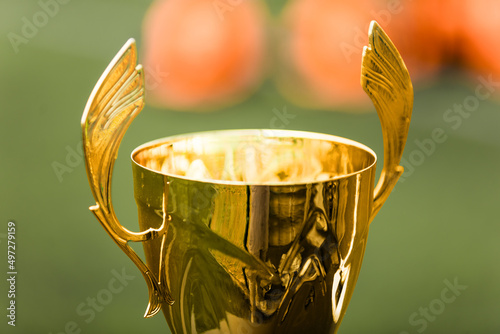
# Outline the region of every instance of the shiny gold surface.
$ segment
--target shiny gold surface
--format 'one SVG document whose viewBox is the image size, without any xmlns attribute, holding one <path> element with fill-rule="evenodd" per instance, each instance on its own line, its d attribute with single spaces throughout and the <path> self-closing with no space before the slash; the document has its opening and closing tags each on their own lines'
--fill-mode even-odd
<svg viewBox="0 0 500 334">
<path fill-rule="evenodd" d="M 369 33 L 369 46 L 364 48 L 362 63 L 361 85 L 374 103 L 381 122 L 384 141 L 384 165 L 375 192 L 374 215 L 378 212 L 404 171 L 402 166 L 399 166 L 408 134 L 413 104 L 413 88 L 408 71 L 402 59 L 394 45 L 382 29 L 376 22 L 372 20 Z"/>
<path fill-rule="evenodd" d="M 139 150 L 133 157 L 140 164 L 151 170 L 189 179 L 208 181 L 223 181 L 232 184 L 240 183 L 257 184 L 289 183 L 294 184 L 326 180 L 346 175 L 367 167 L 375 162 L 366 158 L 365 147 L 342 138 L 332 141 L 332 136 L 304 133 L 299 137 L 300 132 L 291 132 L 276 130 L 235 130 L 230 132 L 226 131 L 179 136 L 167 141 L 158 140 L 151 148 Z"/>
<path fill-rule="evenodd" d="M 350 140 L 323 134 L 281 130 L 236 130 L 199 133 L 161 139 L 141 146 L 132 152 L 134 189 L 139 215 L 140 233 L 130 232 L 119 224 L 113 211 L 110 195 L 112 168 L 121 139 L 130 123 L 143 106 L 143 85 L 141 65 L 136 66 L 136 53 L 133 41 L 129 41 L 111 63 L 94 89 L 82 119 L 86 164 L 91 187 L 97 206 L 90 207 L 107 232 L 141 270 L 149 287 L 150 301 L 146 316 L 154 315 L 161 308 L 173 333 L 336 333 L 344 315 L 360 270 L 370 222 L 383 204 L 403 171 L 399 164 L 407 135 L 412 105 L 412 86 L 405 66 L 389 39 L 375 22 L 370 28 L 370 43 L 363 56 L 362 85 L 374 102 L 382 124 L 385 151 L 384 168 L 374 194 L 376 156 L 368 147 Z M 129 241 L 143 241 L 147 265 L 128 246 Z"/>
<path fill-rule="evenodd" d="M 137 266 L 145 278 L 149 291 L 149 304 L 145 316 L 149 317 L 158 313 L 163 302 L 171 303 L 173 302 L 163 276 L 153 276 L 151 271 L 137 255 L 128 244 L 129 241 L 137 242 L 150 240 L 157 237 L 164 237 L 169 225 L 166 218 L 163 224 L 156 229 L 148 229 L 139 233 L 132 232 L 122 226 L 118 221 L 115 215 L 111 199 L 111 183 L 112 171 L 120 143 L 129 125 L 142 108 L 144 103 L 144 78 L 142 66 L 137 64 L 137 53 L 134 40 L 130 39 L 112 61 L 99 80 L 91 94 L 82 117 L 83 144 L 87 173 L 92 193 L 96 201 L 96 205 L 90 208 L 109 235 Z"/>
<path fill-rule="evenodd" d="M 163 309 L 172 331 L 179 333 L 302 333 L 307 330 L 319 333 L 338 328 L 358 275 L 364 251 L 373 201 L 372 193 L 376 158 L 371 150 L 357 143 L 338 137 L 295 131 L 239 130 L 201 133 L 157 141 L 138 148 L 133 154 L 134 191 L 139 210 L 140 228 L 158 228 L 162 223 L 165 210 L 171 218 L 166 243 L 169 247 L 164 257 L 160 251 L 160 240 L 144 244 L 148 262 L 154 267 L 164 260 L 169 284 L 176 303 Z M 304 153 L 317 160 L 313 175 L 300 173 L 308 162 L 301 155 L 284 181 L 276 181 L 274 173 L 264 173 L 269 179 L 259 177 L 259 182 L 225 181 L 225 175 L 245 174 L 246 169 L 253 168 L 252 164 L 240 165 L 238 156 L 255 147 L 268 148 L 261 154 L 253 154 L 253 165 L 262 166 L 268 154 L 288 157 L 289 153 L 308 148 Z M 211 173 L 221 175 L 220 179 L 202 181 L 185 176 L 171 163 L 178 157 L 192 157 L 191 165 L 202 158 Z M 167 185 L 169 200 L 165 209 L 161 200 Z M 276 173 L 280 175 L 291 168 L 287 161 Z M 326 175 L 321 182 L 313 179 L 318 175 Z M 227 166 L 234 167 L 233 171 L 226 171 Z M 176 144 L 182 147 L 177 155 Z"/>
</svg>

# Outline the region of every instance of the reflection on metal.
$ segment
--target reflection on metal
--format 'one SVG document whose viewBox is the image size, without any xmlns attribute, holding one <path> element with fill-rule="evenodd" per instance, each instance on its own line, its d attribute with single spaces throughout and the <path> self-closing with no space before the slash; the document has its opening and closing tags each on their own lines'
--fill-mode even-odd
<svg viewBox="0 0 500 334">
<path fill-rule="evenodd" d="M 139 215 L 140 233 L 131 232 L 120 225 L 113 211 L 110 194 L 112 170 L 120 142 L 128 126 L 143 106 L 144 85 L 141 66 L 136 64 L 136 51 L 133 41 L 128 42 L 108 67 L 91 95 L 82 119 L 86 165 L 91 188 L 97 204 L 91 208 L 107 232 L 140 269 L 148 285 L 151 300 L 145 315 L 150 317 L 162 309 L 173 333 L 336 333 L 347 308 L 360 270 L 370 223 L 388 196 L 402 172 L 399 163 L 407 136 L 412 106 L 412 87 L 406 68 L 393 44 L 375 22 L 370 27 L 370 44 L 365 50 L 363 60 L 362 85 L 373 101 L 381 120 L 385 152 L 384 167 L 374 195 L 376 156 L 369 148 L 353 141 L 329 135 L 285 130 L 240 130 L 208 132 L 165 138 L 143 145 L 132 152 L 134 189 Z M 128 245 L 129 240 L 143 242 L 147 266 Z"/>
<path fill-rule="evenodd" d="M 172 303 L 173 301 L 164 280 L 160 281 L 136 254 L 128 244 L 129 241 L 140 242 L 151 240 L 159 236 L 164 236 L 169 227 L 166 219 L 159 229 L 151 229 L 138 233 L 131 232 L 120 224 L 115 215 L 111 199 L 111 182 L 113 167 L 120 143 L 129 125 L 142 108 L 144 103 L 144 76 L 142 66 L 137 64 L 137 54 L 134 40 L 130 39 L 124 46 L 110 64 L 103 74 L 92 92 L 81 120 L 83 135 L 84 154 L 88 178 L 96 204 L 90 208 L 110 236 L 138 267 L 145 279 L 149 290 L 149 304 L 145 316 L 149 317 L 159 312 L 162 302 Z"/>
<path fill-rule="evenodd" d="M 361 83 L 363 88 L 374 103 L 381 122 L 384 141 L 384 166 L 375 191 L 374 208 L 374 217 L 380 209 L 404 171 L 403 167 L 399 165 L 403 152 L 409 129 L 413 105 L 413 88 L 407 68 L 393 43 L 378 24 L 374 21 L 370 24 L 369 39 L 369 46 L 364 48 L 362 63 L 362 72 Z"/>
</svg>

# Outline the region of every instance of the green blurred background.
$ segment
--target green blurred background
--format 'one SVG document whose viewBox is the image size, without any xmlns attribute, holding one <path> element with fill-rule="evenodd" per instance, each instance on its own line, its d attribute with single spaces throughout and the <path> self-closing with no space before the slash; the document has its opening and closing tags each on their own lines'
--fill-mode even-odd
<svg viewBox="0 0 500 334">
<path fill-rule="evenodd" d="M 66 161 L 81 145 L 80 118 L 90 92 L 110 60 L 129 37 L 135 37 L 141 47 L 141 21 L 150 1 L 114 0 L 73 0 L 61 6 L 60 12 L 15 54 L 6 35 L 21 30 L 23 16 L 29 17 L 40 10 L 37 1 L 0 1 L 0 223 L 0 277 L 1 333 L 64 333 L 71 322 L 75 322 L 82 333 L 169 333 L 162 314 L 150 319 L 142 319 L 147 303 L 147 289 L 137 269 L 109 238 L 87 208 L 93 204 L 83 162 L 77 157 Z M 417 333 L 425 327 L 411 322 L 412 314 L 430 306 L 436 307 L 447 280 L 467 287 L 455 300 L 426 321 L 425 333 L 484 334 L 500 333 L 500 228 L 498 210 L 500 199 L 500 104 L 482 100 L 479 107 L 455 129 L 442 118 L 445 111 L 473 95 L 478 82 L 464 80 L 452 72 L 433 84 L 416 90 L 412 124 L 404 156 L 408 160 L 423 157 L 412 173 L 407 172 L 373 224 L 361 274 L 340 333 L 402 334 Z M 116 211 L 122 223 L 133 230 L 137 229 L 135 203 L 133 197 L 129 153 L 141 143 L 165 136 L 198 131 L 239 128 L 269 128 L 276 108 L 294 115 L 285 128 L 334 134 L 363 142 L 383 157 L 381 129 L 376 113 L 328 112 L 302 109 L 285 100 L 267 81 L 256 94 L 242 104 L 216 112 L 198 114 L 161 110 L 147 106 L 131 126 L 122 143 L 114 174 L 113 192 Z M 11 219 L 17 224 L 17 316 L 15 328 L 7 325 L 6 243 L 7 223 Z M 76 309 L 107 287 L 115 270 L 135 277 L 90 319 L 89 315 L 82 316 Z M 433 154 L 424 154 L 417 144 L 430 138 L 437 127 L 444 130 L 447 140 L 436 144 Z M 53 162 L 68 166 L 69 170 L 58 178 Z M 270 8 L 277 12 L 284 1 L 274 1 Z M 420 315 L 412 320 L 426 319 Z"/>
</svg>

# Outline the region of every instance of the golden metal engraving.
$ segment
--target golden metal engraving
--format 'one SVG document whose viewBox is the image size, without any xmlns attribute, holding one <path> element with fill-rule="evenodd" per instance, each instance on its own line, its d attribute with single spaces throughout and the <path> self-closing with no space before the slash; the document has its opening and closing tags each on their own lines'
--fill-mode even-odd
<svg viewBox="0 0 500 334">
<path fill-rule="evenodd" d="M 107 68 L 91 95 L 82 119 L 85 155 L 89 180 L 96 203 L 91 209 L 108 233 L 140 269 L 148 284 L 150 299 L 146 318 L 162 309 L 172 333 L 336 333 L 352 296 L 362 263 L 370 223 L 385 201 L 403 171 L 399 164 L 408 132 L 413 100 L 412 85 L 406 68 L 394 45 L 374 21 L 370 27 L 370 44 L 364 51 L 361 84 L 375 104 L 382 126 L 385 154 L 384 165 L 379 182 L 374 192 L 376 154 L 367 147 L 348 139 L 323 134 L 283 130 L 230 130 L 190 134 L 161 139 L 142 145 L 132 152 L 134 190 L 142 233 L 134 233 L 121 226 L 114 213 L 110 195 L 112 169 L 121 139 L 130 123 L 143 107 L 144 82 L 140 65 L 136 66 L 136 50 L 132 40 L 128 42 Z M 128 245 L 128 241 L 143 242 L 147 266 Z"/>
<path fill-rule="evenodd" d="M 409 129 L 413 105 L 413 88 L 408 71 L 400 55 L 391 40 L 376 22 L 372 21 L 369 32 L 369 46 L 364 48 L 362 63 L 362 70 L 361 83 L 363 88 L 372 100 L 375 106 L 381 122 L 384 142 L 384 166 L 375 191 L 374 216 L 380 209 L 404 171 L 403 167 L 399 165 L 403 152 Z"/>
</svg>

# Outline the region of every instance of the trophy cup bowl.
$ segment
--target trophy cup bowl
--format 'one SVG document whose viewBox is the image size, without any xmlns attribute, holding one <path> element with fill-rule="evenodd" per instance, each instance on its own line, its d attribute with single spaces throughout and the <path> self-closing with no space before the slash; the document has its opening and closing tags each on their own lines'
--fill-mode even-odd
<svg viewBox="0 0 500 334">
<path fill-rule="evenodd" d="M 374 191 L 376 155 L 370 148 L 351 140 L 326 134 L 285 130 L 232 130 L 205 132 L 163 138 L 140 146 L 132 152 L 134 192 L 138 210 L 140 233 L 129 231 L 118 222 L 112 206 L 110 189 L 113 166 L 123 134 L 144 105 L 144 82 L 142 68 L 137 62 L 135 43 L 130 39 L 109 65 L 91 94 L 82 118 L 85 159 L 89 181 L 96 204 L 90 208 L 110 236 L 137 266 L 145 278 L 149 291 L 149 304 L 144 317 L 150 317 L 162 310 L 173 333 L 327 333 L 337 332 L 356 284 L 364 254 L 370 223 L 387 198 L 403 171 L 399 164 L 407 137 L 413 102 L 413 90 L 406 67 L 393 44 L 376 22 L 372 22 L 369 33 L 369 46 L 364 48 L 361 84 L 375 105 L 382 125 L 385 155 L 383 169 Z M 129 247 L 129 242 L 143 242 L 145 262 Z"/>
</svg>

